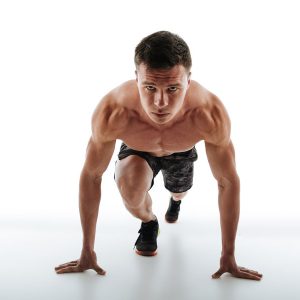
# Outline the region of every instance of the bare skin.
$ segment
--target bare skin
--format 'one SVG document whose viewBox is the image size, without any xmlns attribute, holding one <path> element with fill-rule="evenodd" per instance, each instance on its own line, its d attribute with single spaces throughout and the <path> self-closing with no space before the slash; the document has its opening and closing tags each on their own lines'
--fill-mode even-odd
<svg viewBox="0 0 300 300">
<path fill-rule="evenodd" d="M 183 66 L 178 65 L 168 70 L 163 69 L 157 70 L 148 69 L 146 65 L 142 64 L 136 69 L 136 80 L 130 80 L 117 87 L 102 98 L 94 112 L 92 118 L 92 135 L 88 143 L 86 159 L 80 178 L 80 189 L 79 202 L 81 221 L 83 233 L 83 244 L 81 258 L 55 267 L 56 273 L 82 272 L 88 269 L 92 269 L 102 276 L 106 272 L 98 265 L 94 247 L 97 219 L 101 195 L 101 186 L 102 176 L 108 166 L 114 151 L 116 139 L 120 139 L 131 148 L 141 151 L 145 151 L 155 156 L 163 156 L 192 149 L 195 144 L 204 140 L 207 157 L 213 174 L 218 183 L 220 220 L 222 237 L 222 249 L 219 270 L 213 274 L 211 278 L 218 278 L 224 273 L 228 272 L 235 277 L 255 280 L 259 280 L 263 277 L 259 272 L 238 266 L 235 260 L 235 240 L 239 216 L 240 202 L 240 180 L 236 171 L 234 147 L 230 137 L 230 119 L 224 106 L 218 98 L 195 81 L 190 79 L 190 75 Z M 148 192 L 153 174 L 151 168 L 144 159 L 134 154 L 116 162 L 115 176 L 117 185 L 125 206 L 132 215 L 144 222 L 155 219 L 152 209 L 152 200 Z M 187 192 L 182 193 L 171 193 L 174 200 L 182 200 Z"/>
</svg>

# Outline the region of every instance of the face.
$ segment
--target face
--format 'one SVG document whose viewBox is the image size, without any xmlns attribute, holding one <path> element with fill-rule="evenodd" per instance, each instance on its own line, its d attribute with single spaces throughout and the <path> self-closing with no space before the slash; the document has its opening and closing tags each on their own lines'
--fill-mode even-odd
<svg viewBox="0 0 300 300">
<path fill-rule="evenodd" d="M 185 67 L 181 65 L 177 65 L 168 70 L 164 69 L 147 69 L 146 64 L 140 64 L 135 72 L 137 84 L 140 96 L 141 105 L 146 113 L 152 121 L 158 124 L 165 124 L 172 120 L 180 111 L 183 105 L 185 96 L 190 83 L 190 78 L 191 72 L 187 73 Z"/>
</svg>

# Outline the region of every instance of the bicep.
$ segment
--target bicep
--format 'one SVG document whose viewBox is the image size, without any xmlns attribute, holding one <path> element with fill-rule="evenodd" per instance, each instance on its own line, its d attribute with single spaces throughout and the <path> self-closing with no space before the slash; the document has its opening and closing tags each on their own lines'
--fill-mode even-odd
<svg viewBox="0 0 300 300">
<path fill-rule="evenodd" d="M 92 133 L 87 146 L 86 153 L 86 158 L 83 169 L 84 173 L 96 179 L 101 177 L 107 168 L 113 154 L 115 147 L 116 139 L 111 128 L 111 122 L 108 121 L 112 113 L 112 109 L 109 97 L 105 97 L 98 105 L 94 112 L 92 116 Z"/>
<path fill-rule="evenodd" d="M 232 183 L 238 181 L 239 179 L 236 169 L 235 158 L 235 153 L 233 144 L 230 138 L 227 144 L 220 145 L 216 145 L 206 142 L 205 143 L 205 147 L 208 160 L 211 169 L 214 176 L 220 185 L 223 185 L 227 183 Z"/>
<path fill-rule="evenodd" d="M 213 121 L 213 129 L 205 137 L 205 147 L 208 160 L 213 175 L 221 186 L 227 183 L 236 182 L 239 180 L 238 175 L 236 171 L 235 158 L 235 152 L 233 144 L 230 137 L 231 131 L 231 124 L 229 115 L 224 105 L 218 98 L 214 96 L 213 101 L 214 105 L 212 107 L 211 114 Z"/>
<path fill-rule="evenodd" d="M 83 172 L 95 179 L 101 178 L 103 174 L 106 170 L 112 157 L 115 147 L 115 143 L 123 129 L 125 128 L 128 120 L 127 112 L 125 108 L 118 104 L 116 100 L 119 96 L 113 90 L 102 98 L 93 113 L 92 118 L 92 134 L 87 147 L 85 164 L 84 162 Z"/>
<path fill-rule="evenodd" d="M 97 141 L 96 142 L 92 135 L 89 141 L 86 152 L 86 157 L 83 169 L 82 171 L 94 179 L 100 178 L 103 174 L 107 168 L 114 152 L 116 140 L 108 141 Z"/>
</svg>

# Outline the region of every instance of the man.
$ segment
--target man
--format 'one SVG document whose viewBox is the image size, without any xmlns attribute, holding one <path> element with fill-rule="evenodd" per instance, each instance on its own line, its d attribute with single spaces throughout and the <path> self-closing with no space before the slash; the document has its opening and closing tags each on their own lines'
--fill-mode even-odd
<svg viewBox="0 0 300 300">
<path fill-rule="evenodd" d="M 198 155 L 194 145 L 204 139 L 208 159 L 212 172 L 218 183 L 220 217 L 222 237 L 222 251 L 219 270 L 211 276 L 218 279 L 224 272 L 229 272 L 236 277 L 259 280 L 263 275 L 255 271 L 238 266 L 235 261 L 235 239 L 239 216 L 240 179 L 236 171 L 234 149 L 230 136 L 230 119 L 224 106 L 218 98 L 195 81 L 191 80 L 191 58 L 188 46 L 179 36 L 166 31 L 159 31 L 144 38 L 135 49 L 136 80 L 130 80 L 117 87 L 104 96 L 94 111 L 92 118 L 92 134 L 88 144 L 86 159 L 80 178 L 80 214 L 83 233 L 83 245 L 80 259 L 63 264 L 55 268 L 57 273 L 80 272 L 91 268 L 103 276 L 106 272 L 98 265 L 94 245 L 97 219 L 100 201 L 102 176 L 108 166 L 114 151 L 116 139 L 123 141 L 115 166 L 115 180 L 125 205 L 131 214 L 142 221 L 138 238 L 135 244 L 137 254 L 151 257 L 157 253 L 157 237 L 159 230 L 158 220 L 152 211 L 152 201 L 149 192 L 154 183 L 154 178 L 161 169 L 165 186 L 170 192 L 171 197 L 165 217 L 167 222 L 175 222 L 178 217 L 181 202 L 193 184 L 193 164 Z"/>
</svg>

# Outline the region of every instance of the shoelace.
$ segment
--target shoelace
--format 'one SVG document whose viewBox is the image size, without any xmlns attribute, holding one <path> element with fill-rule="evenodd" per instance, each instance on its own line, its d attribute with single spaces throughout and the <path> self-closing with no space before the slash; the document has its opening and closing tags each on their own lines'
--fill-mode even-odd
<svg viewBox="0 0 300 300">
<path fill-rule="evenodd" d="M 153 239 L 154 235 L 155 237 L 155 232 L 154 228 L 152 224 L 151 225 L 147 224 L 143 224 L 138 232 L 140 234 L 135 243 L 134 248 L 140 239 L 149 240 Z"/>
<path fill-rule="evenodd" d="M 179 206 L 180 208 L 181 200 L 179 201 L 170 200 L 172 201 L 169 211 L 172 213 L 177 213 Z"/>
</svg>

